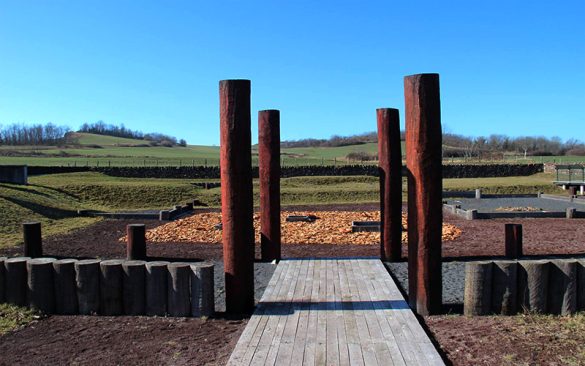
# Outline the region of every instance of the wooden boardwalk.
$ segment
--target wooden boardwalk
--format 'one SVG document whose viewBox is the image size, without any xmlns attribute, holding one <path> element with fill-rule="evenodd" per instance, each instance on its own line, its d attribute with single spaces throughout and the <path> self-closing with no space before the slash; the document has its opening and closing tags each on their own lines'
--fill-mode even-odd
<svg viewBox="0 0 585 366">
<path fill-rule="evenodd" d="M 282 260 L 278 265 L 255 312 L 249 321 L 230 358 L 228 365 L 432 365 L 444 365 L 443 361 L 420 325 L 380 260 L 370 259 L 308 259 L 304 260 Z"/>
</svg>

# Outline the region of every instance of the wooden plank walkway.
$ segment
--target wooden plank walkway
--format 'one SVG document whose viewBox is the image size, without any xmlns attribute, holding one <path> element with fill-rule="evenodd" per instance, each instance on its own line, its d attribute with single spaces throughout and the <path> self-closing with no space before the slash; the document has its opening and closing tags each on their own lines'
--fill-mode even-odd
<svg viewBox="0 0 585 366">
<path fill-rule="evenodd" d="M 249 321 L 230 358 L 228 365 L 421 365 L 444 365 L 443 361 L 419 323 L 380 260 L 372 259 L 307 259 L 303 260 L 284 260 L 280 261 L 255 312 Z"/>
</svg>

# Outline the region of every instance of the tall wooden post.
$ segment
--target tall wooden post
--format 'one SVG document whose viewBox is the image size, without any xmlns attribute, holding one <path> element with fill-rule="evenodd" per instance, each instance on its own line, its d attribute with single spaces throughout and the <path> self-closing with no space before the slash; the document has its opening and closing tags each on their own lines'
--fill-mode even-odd
<svg viewBox="0 0 585 366">
<path fill-rule="evenodd" d="M 251 137 L 250 80 L 222 80 L 220 86 L 220 157 L 223 246 L 225 281 L 226 312 L 231 313 L 248 313 L 252 311 L 254 306 L 254 239 L 253 216 L 253 199 L 251 153 Z"/>
<path fill-rule="evenodd" d="M 401 260 L 402 203 L 402 179 L 401 170 L 402 166 L 400 133 L 399 118 L 399 112 L 397 109 L 381 108 L 377 111 L 378 145 L 378 153 L 380 180 L 380 201 L 381 223 L 381 260 L 394 262 Z"/>
<path fill-rule="evenodd" d="M 281 260 L 281 254 L 280 187 L 280 112 L 277 110 L 265 110 L 259 112 L 258 117 L 259 138 L 258 142 L 259 162 L 260 204 L 261 226 L 261 257 L 263 261 Z"/>
<path fill-rule="evenodd" d="M 405 77 L 404 82 L 405 89 L 406 139 L 408 179 L 408 223 L 409 281 L 409 305 L 421 315 L 437 314 L 441 312 L 442 298 L 441 236 L 442 232 L 442 138 L 440 108 L 439 74 L 419 74 Z"/>
</svg>

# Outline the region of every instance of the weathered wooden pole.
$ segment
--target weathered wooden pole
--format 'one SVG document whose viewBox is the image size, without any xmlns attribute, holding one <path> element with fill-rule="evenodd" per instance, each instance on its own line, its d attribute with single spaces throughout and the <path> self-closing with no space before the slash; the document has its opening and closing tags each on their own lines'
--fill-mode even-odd
<svg viewBox="0 0 585 366">
<path fill-rule="evenodd" d="M 125 261 L 122 266 L 123 270 L 123 302 L 124 314 L 129 315 L 141 315 L 145 314 L 146 304 L 146 271 L 145 266 L 146 262 L 141 260 L 133 260 L 129 261 Z"/>
<path fill-rule="evenodd" d="M 522 224 L 505 224 L 505 257 L 511 259 L 518 259 L 522 257 L 523 253 L 522 246 L 523 246 L 522 233 Z"/>
<path fill-rule="evenodd" d="M 402 163 L 399 118 L 399 110 L 390 108 L 381 108 L 377 110 L 378 148 L 380 196 L 381 230 L 381 260 L 395 262 L 401 260 L 402 218 Z"/>
<path fill-rule="evenodd" d="M 213 315 L 215 311 L 214 265 L 211 263 L 203 263 L 191 264 L 191 315 L 195 317 L 209 317 Z"/>
<path fill-rule="evenodd" d="M 550 262 L 543 260 L 531 261 L 520 261 L 518 269 L 518 307 L 523 310 L 538 313 L 546 313 L 548 309 L 548 301 L 549 271 Z"/>
<path fill-rule="evenodd" d="M 577 281 L 578 269 L 576 260 L 555 260 L 550 262 L 549 273 L 548 304 L 548 312 L 554 314 L 569 315 L 577 312 L 578 296 L 577 292 L 578 288 Z"/>
<path fill-rule="evenodd" d="M 408 182 L 408 210 L 409 304 L 420 316 L 441 313 L 442 299 L 441 237 L 442 233 L 442 140 L 440 108 L 439 74 L 419 74 L 405 77 L 404 81 L 405 91 L 405 109 Z"/>
<path fill-rule="evenodd" d="M 492 270 L 492 293 L 491 297 L 492 303 L 491 309 L 494 314 L 509 315 L 515 314 L 517 310 L 517 298 L 518 294 L 517 285 L 518 262 L 509 260 L 504 261 L 495 261 Z"/>
<path fill-rule="evenodd" d="M 145 224 L 128 224 L 127 227 L 127 260 L 146 260 L 146 249 L 145 228 Z"/>
<path fill-rule="evenodd" d="M 487 262 L 468 262 L 465 266 L 465 278 L 464 301 L 464 314 L 468 316 L 487 315 L 490 311 L 492 299 L 492 278 L 493 262 L 485 261 Z"/>
<path fill-rule="evenodd" d="M 16 257 L 12 258 L 9 258 L 4 261 L 5 271 L 5 299 L 7 303 L 19 306 L 26 306 L 27 302 L 27 261 L 31 259 L 30 257 Z"/>
<path fill-rule="evenodd" d="M 223 245 L 226 309 L 227 313 L 250 313 L 254 307 L 254 254 L 253 202 L 251 153 L 250 80 L 222 80 L 220 84 L 220 157 Z"/>
<path fill-rule="evenodd" d="M 27 282 L 27 297 L 29 307 L 39 310 L 46 314 L 52 314 L 55 310 L 54 275 L 53 263 L 57 260 L 53 258 L 35 258 L 37 259 L 32 259 L 27 262 L 28 281 Z"/>
<path fill-rule="evenodd" d="M 183 263 L 177 262 L 168 264 L 168 271 L 167 292 L 168 296 L 167 300 L 168 308 L 168 314 L 173 317 L 184 317 L 189 316 L 191 312 L 190 295 L 190 288 L 191 268 L 189 263 Z"/>
<path fill-rule="evenodd" d="M 98 313 L 100 308 L 100 260 L 87 259 L 85 260 L 80 260 L 75 263 L 76 279 L 76 283 L 79 315 L 89 315 Z"/>
<path fill-rule="evenodd" d="M 146 306 L 145 310 L 147 315 L 151 316 L 155 315 L 159 316 L 163 316 L 167 314 L 167 281 L 168 271 L 167 267 L 169 262 L 164 261 L 146 262 Z"/>
<path fill-rule="evenodd" d="M 55 311 L 57 314 L 72 315 L 78 313 L 78 306 L 76 280 L 75 264 L 77 263 L 77 259 L 63 259 L 53 262 L 54 274 L 55 300 Z"/>
<path fill-rule="evenodd" d="M 43 256 L 42 244 L 41 222 L 26 222 L 22 224 L 23 231 L 24 251 L 24 256 L 34 258 Z"/>
<path fill-rule="evenodd" d="M 277 110 L 265 110 L 258 113 L 258 129 L 259 137 L 258 142 L 259 164 L 260 202 L 261 234 L 261 260 L 266 261 L 281 260 L 280 188 L 280 112 Z"/>
<path fill-rule="evenodd" d="M 123 314 L 123 270 L 122 268 L 123 260 L 105 260 L 100 263 L 100 268 L 101 272 L 100 279 L 100 313 L 103 315 L 119 315 Z"/>
</svg>

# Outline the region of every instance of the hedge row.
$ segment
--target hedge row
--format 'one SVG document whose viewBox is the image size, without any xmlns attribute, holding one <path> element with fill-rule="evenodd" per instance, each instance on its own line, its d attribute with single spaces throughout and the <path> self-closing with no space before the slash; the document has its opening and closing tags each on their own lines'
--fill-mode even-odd
<svg viewBox="0 0 585 366">
<path fill-rule="evenodd" d="M 100 172 L 110 176 L 134 178 L 165 178 L 216 179 L 220 178 L 220 167 L 189 166 L 181 167 L 38 167 L 32 166 L 28 168 L 29 175 L 35 175 L 91 171 Z M 543 172 L 543 164 L 506 164 L 476 165 L 451 164 L 443 166 L 443 178 L 467 178 L 490 177 L 526 176 Z M 310 176 L 352 176 L 356 175 L 379 176 L 378 167 L 373 165 L 346 165 L 342 166 L 305 166 L 281 167 L 281 177 Z M 258 168 L 254 166 L 253 171 L 254 176 L 258 178 Z"/>
</svg>

